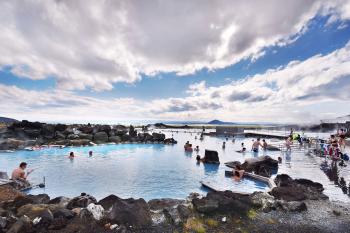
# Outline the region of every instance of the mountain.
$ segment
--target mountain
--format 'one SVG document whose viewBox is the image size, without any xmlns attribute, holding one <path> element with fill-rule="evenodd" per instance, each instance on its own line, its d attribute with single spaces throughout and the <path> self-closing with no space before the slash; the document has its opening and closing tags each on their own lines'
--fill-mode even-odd
<svg viewBox="0 0 350 233">
<path fill-rule="evenodd" d="M 229 122 L 224 122 L 216 119 L 214 120 L 213 120 L 207 123 L 207 124 L 212 125 L 234 125 L 237 123 Z"/>
<path fill-rule="evenodd" d="M 17 120 L 15 119 L 4 117 L 0 117 L 0 123 L 11 124 L 9 123 L 17 122 Z"/>
</svg>

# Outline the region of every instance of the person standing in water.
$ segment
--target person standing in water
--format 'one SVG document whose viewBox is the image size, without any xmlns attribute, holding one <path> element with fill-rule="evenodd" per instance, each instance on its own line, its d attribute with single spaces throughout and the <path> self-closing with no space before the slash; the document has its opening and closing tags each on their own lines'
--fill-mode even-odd
<svg viewBox="0 0 350 233">
<path fill-rule="evenodd" d="M 293 143 L 291 137 L 288 137 L 286 140 L 286 149 L 287 151 L 291 151 L 291 146 Z"/>
<path fill-rule="evenodd" d="M 263 139 L 262 142 L 262 147 L 265 152 L 267 149 L 268 144 L 267 143 L 265 139 Z"/>
<path fill-rule="evenodd" d="M 252 151 L 256 153 L 259 152 L 259 146 L 261 146 L 260 139 L 261 138 L 257 138 L 257 140 L 253 142 L 252 147 Z"/>
<path fill-rule="evenodd" d="M 89 151 L 89 157 L 92 157 L 93 153 L 93 151 Z"/>
</svg>

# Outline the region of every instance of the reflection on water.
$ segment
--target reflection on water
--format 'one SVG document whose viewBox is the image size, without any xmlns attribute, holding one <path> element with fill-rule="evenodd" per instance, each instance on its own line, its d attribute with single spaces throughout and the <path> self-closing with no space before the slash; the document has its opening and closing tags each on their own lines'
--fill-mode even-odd
<svg viewBox="0 0 350 233">
<path fill-rule="evenodd" d="M 300 152 L 300 148 L 287 152 L 261 150 L 257 153 L 250 152 L 252 138 L 242 138 L 236 137 L 234 141 L 225 138 L 205 136 L 203 140 L 199 139 L 198 133 L 185 133 L 178 129 L 178 132 L 165 132 L 169 138 L 173 134 L 178 143 L 177 145 L 147 144 L 132 144 L 104 145 L 88 147 L 57 149 L 53 148 L 39 151 L 20 151 L 13 153 L 0 153 L 0 169 L 9 173 L 22 161 L 28 162 L 30 168 L 37 168 L 31 175 L 31 181 L 40 182 L 45 175 L 47 186 L 45 190 L 39 189 L 31 191 L 36 194 L 44 191 L 51 196 L 75 196 L 83 192 L 90 193 L 98 198 L 102 198 L 112 193 L 122 197 L 143 197 L 147 199 L 166 197 L 175 198 L 183 198 L 192 192 L 204 193 L 206 191 L 201 187 L 200 180 L 207 180 L 223 188 L 246 192 L 257 190 L 265 190 L 266 185 L 245 178 L 240 182 L 235 182 L 230 178 L 225 177 L 225 162 L 232 161 L 243 161 L 247 158 L 264 155 L 268 155 L 276 159 L 282 157 L 282 162 L 279 166 L 278 174 L 286 173 L 295 178 L 306 178 L 322 183 L 325 188 L 325 194 L 336 200 L 349 201 L 349 197 L 343 193 L 348 186 L 350 172 L 348 167 L 340 167 L 322 158 Z M 205 149 L 219 151 L 220 165 L 208 164 L 209 165 L 197 164 L 196 158 L 197 152 L 185 153 L 183 146 L 187 140 L 195 147 L 199 146 L 199 154 L 203 157 Z M 75 151 L 76 157 L 71 161 L 67 157 L 70 151 Z M 244 153 L 237 153 L 241 148 L 243 142 L 248 151 Z M 277 144 L 283 142 L 276 140 L 266 140 L 271 144 Z M 89 150 L 93 150 L 93 157 L 88 156 Z M 221 149 L 224 141 L 226 142 L 225 149 Z M 319 167 L 324 167 L 325 173 Z"/>
</svg>

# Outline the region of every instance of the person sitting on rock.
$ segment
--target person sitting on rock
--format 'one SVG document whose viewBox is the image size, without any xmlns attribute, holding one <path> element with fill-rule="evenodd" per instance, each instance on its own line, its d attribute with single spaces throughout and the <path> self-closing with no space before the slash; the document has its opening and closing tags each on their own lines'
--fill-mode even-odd
<svg viewBox="0 0 350 233">
<path fill-rule="evenodd" d="M 29 175 L 33 170 L 31 170 L 27 171 L 27 175 L 25 172 L 26 166 L 27 168 L 27 163 L 25 162 L 21 162 L 18 168 L 14 169 L 11 176 L 11 179 L 15 181 L 16 180 L 20 180 L 24 181 L 27 180 L 27 179 Z"/>
</svg>

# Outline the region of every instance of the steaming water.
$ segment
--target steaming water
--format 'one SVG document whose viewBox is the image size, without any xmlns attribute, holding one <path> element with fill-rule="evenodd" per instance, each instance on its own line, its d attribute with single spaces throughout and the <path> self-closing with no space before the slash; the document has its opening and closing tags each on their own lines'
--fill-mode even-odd
<svg viewBox="0 0 350 233">
<path fill-rule="evenodd" d="M 206 136 L 203 141 L 195 140 L 196 133 L 185 133 L 181 131 L 177 133 L 173 133 L 174 138 L 179 141 L 177 145 L 150 144 L 133 144 L 103 145 L 91 147 L 75 147 L 60 149 L 53 148 L 36 151 L 17 151 L 13 153 L 0 153 L 0 170 L 10 172 L 22 161 L 26 161 L 30 168 L 36 169 L 30 176 L 30 180 L 35 183 L 41 182 L 44 175 L 46 179 L 46 189 L 33 189 L 30 193 L 48 193 L 51 197 L 60 196 L 76 196 L 83 192 L 89 193 L 100 199 L 110 194 L 114 194 L 124 198 L 131 197 L 141 197 L 146 199 L 161 198 L 185 198 L 191 192 L 204 193 L 208 190 L 201 188 L 200 180 L 209 181 L 219 187 L 243 192 L 262 191 L 269 188 L 263 183 L 244 178 L 241 182 L 236 182 L 224 175 L 226 169 L 224 162 L 236 160 L 243 161 L 247 158 L 258 155 L 248 152 L 244 154 L 235 152 L 240 148 L 243 141 L 249 150 L 252 138 L 237 138 L 234 144 L 231 140 L 226 142 L 226 148 L 222 150 L 222 143 L 226 139 Z M 282 156 L 284 161 L 280 166 L 278 173 L 288 173 L 294 178 L 308 178 L 322 183 L 325 187 L 325 192 L 333 200 L 349 201 L 348 196 L 328 178 L 320 168 L 320 165 L 324 159 L 295 152 L 290 155 L 281 154 L 281 152 L 268 152 L 269 155 L 275 158 Z M 190 141 L 194 146 L 199 145 L 200 149 L 200 155 L 204 155 L 204 149 L 212 149 L 217 150 L 221 161 L 221 165 L 205 165 L 196 163 L 196 152 L 185 154 L 183 146 L 186 141 Z M 75 160 L 70 160 L 67 156 L 71 150 L 76 154 Z M 346 168 L 338 172 L 342 174 L 350 174 Z M 94 152 L 92 157 L 87 156 L 90 149 Z M 170 131 L 165 131 L 168 137 L 172 135 Z"/>
</svg>

